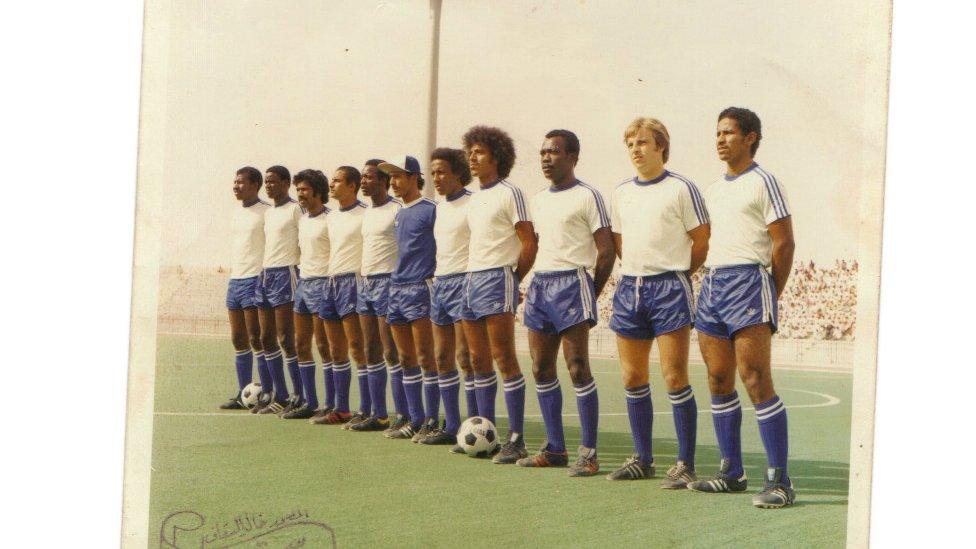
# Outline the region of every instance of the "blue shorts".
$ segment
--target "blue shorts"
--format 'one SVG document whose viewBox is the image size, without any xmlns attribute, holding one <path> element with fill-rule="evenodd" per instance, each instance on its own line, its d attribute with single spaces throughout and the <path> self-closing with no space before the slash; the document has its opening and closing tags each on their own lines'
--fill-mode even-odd
<svg viewBox="0 0 976 549">
<path fill-rule="evenodd" d="M 506 313 L 514 315 L 519 295 L 519 282 L 510 266 L 468 273 L 462 309 L 462 319 L 470 321 L 480 320 L 488 316 Z"/>
<path fill-rule="evenodd" d="M 621 277 L 614 297 L 610 328 L 619 335 L 634 339 L 652 339 L 662 334 L 671 332 L 692 324 L 694 319 L 694 298 L 691 285 L 685 273 L 669 272 L 656 275 L 638 277 L 627 275 Z"/>
<path fill-rule="evenodd" d="M 318 313 L 323 320 L 339 322 L 345 317 L 356 312 L 358 275 L 354 273 L 344 273 L 329 277 L 328 281 L 324 286 L 324 293 Z"/>
<path fill-rule="evenodd" d="M 549 334 L 558 334 L 576 325 L 586 321 L 591 327 L 597 324 L 597 308 L 593 280 L 583 267 L 575 270 L 546 272 L 536 272 L 528 289 L 525 304 L 523 324 L 534 331 Z"/>
<path fill-rule="evenodd" d="M 237 310 L 261 306 L 267 309 L 268 305 L 257 301 L 256 290 L 260 280 L 258 275 L 253 277 L 238 279 L 230 279 L 228 283 L 228 288 L 226 296 L 226 305 L 229 310 Z"/>
<path fill-rule="evenodd" d="M 390 274 L 386 274 L 362 276 L 359 284 L 356 310 L 359 315 L 386 316 L 388 309 L 390 286 Z"/>
<path fill-rule="evenodd" d="M 462 314 L 465 286 L 467 278 L 467 273 L 457 273 L 436 277 L 432 283 L 430 317 L 433 323 L 442 326 L 452 325 L 462 320 Z"/>
<path fill-rule="evenodd" d="M 426 281 L 404 283 L 396 282 L 391 282 L 389 289 L 389 305 L 386 319 L 388 324 L 407 324 L 419 319 L 428 318 L 430 314 L 431 296 L 431 281 Z"/>
<path fill-rule="evenodd" d="M 758 265 L 741 265 L 728 267 L 711 268 L 704 278 L 699 296 L 695 324 L 695 328 L 700 332 L 717 338 L 730 339 L 738 331 L 749 326 L 769 323 L 772 333 L 777 332 L 778 310 L 775 282 L 766 269 Z"/>
<path fill-rule="evenodd" d="M 313 314 L 318 314 L 321 308 L 321 303 L 324 297 L 329 281 L 328 277 L 299 278 L 293 309 L 295 313 L 308 315 Z"/>
<path fill-rule="evenodd" d="M 255 290 L 256 303 L 263 304 L 263 306 L 273 308 L 293 302 L 297 285 L 298 269 L 294 266 L 264 268 L 262 272 L 260 283 L 256 285 Z"/>
</svg>

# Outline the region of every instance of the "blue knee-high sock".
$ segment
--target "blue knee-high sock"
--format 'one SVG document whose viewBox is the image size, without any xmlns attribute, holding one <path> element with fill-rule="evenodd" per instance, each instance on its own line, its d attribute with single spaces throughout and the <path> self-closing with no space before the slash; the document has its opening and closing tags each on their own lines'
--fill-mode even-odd
<svg viewBox="0 0 976 549">
<path fill-rule="evenodd" d="M 460 385 L 460 377 L 457 370 L 438 376 L 438 387 L 440 397 L 444 404 L 445 422 L 445 431 L 451 434 L 456 434 L 460 425 L 459 393 Z"/>
<path fill-rule="evenodd" d="M 788 440 L 787 412 L 784 404 L 778 396 L 774 395 L 771 399 L 755 405 L 756 416 L 758 421 L 760 434 L 766 451 L 769 468 L 782 468 L 782 482 L 789 484 L 789 478 L 787 472 Z"/>
<path fill-rule="evenodd" d="M 262 391 L 269 393 L 273 391 L 273 380 L 266 359 L 264 352 L 257 352 L 255 354 L 259 379 L 262 387 Z"/>
<path fill-rule="evenodd" d="M 439 407 L 440 401 L 438 375 L 436 371 L 423 372 L 423 385 L 425 418 L 433 418 L 435 422 L 438 422 L 439 414 Z"/>
<path fill-rule="evenodd" d="M 240 391 L 246 386 L 251 383 L 253 374 L 253 352 L 249 349 L 235 352 L 235 366 Z"/>
<path fill-rule="evenodd" d="M 304 394 L 303 379 L 299 367 L 297 355 L 292 357 L 285 357 L 285 361 L 287 366 L 292 383 L 293 389 L 293 393 L 300 396 Z"/>
<path fill-rule="evenodd" d="M 480 416 L 485 418 L 495 424 L 495 402 L 497 390 L 497 376 L 493 371 L 491 374 L 485 375 L 476 374 L 475 379 L 475 388 L 477 405 Z"/>
<path fill-rule="evenodd" d="M 599 399 L 595 380 L 591 380 L 590 382 L 579 385 L 574 385 L 576 396 L 577 407 L 580 418 L 581 430 L 581 445 L 586 448 L 596 449 L 599 418 Z"/>
<path fill-rule="evenodd" d="M 350 361 L 339 363 L 333 363 L 332 369 L 335 388 L 335 392 L 336 404 L 335 408 L 336 412 L 345 413 L 349 413 L 349 401 L 351 381 L 352 374 Z"/>
<path fill-rule="evenodd" d="M 737 478 L 742 476 L 743 470 L 741 451 L 741 431 L 742 413 L 741 406 L 737 392 L 733 392 L 727 395 L 712 395 L 711 402 L 712 417 L 720 452 L 722 458 L 728 460 L 730 468 L 727 474 Z"/>
<path fill-rule="evenodd" d="M 504 381 L 504 390 L 506 406 L 509 418 L 509 430 L 520 435 L 524 435 L 524 415 L 525 393 L 525 380 L 522 374 L 520 373 Z"/>
<path fill-rule="evenodd" d="M 323 406 L 324 408 L 333 409 L 335 408 L 335 384 L 333 375 L 332 364 L 331 362 L 327 362 L 322 365 L 322 370 L 324 381 L 324 386 L 325 392 Z"/>
<path fill-rule="evenodd" d="M 628 414 L 635 450 L 644 465 L 649 465 L 653 463 L 652 443 L 653 411 L 649 385 L 645 385 L 625 390 Z"/>
<path fill-rule="evenodd" d="M 667 394 L 671 402 L 678 445 L 678 458 L 694 470 L 697 426 L 697 406 L 692 386 L 690 385 Z"/>
<path fill-rule="evenodd" d="M 372 407 L 372 403 L 369 386 L 368 371 L 366 367 L 359 367 L 357 364 L 357 376 L 360 399 L 360 403 L 359 412 L 367 417 L 371 413 Z"/>
<path fill-rule="evenodd" d="M 394 404 L 394 410 L 397 415 L 405 417 L 409 417 L 409 410 L 405 390 L 403 386 L 403 372 L 402 367 L 398 364 L 389 365 L 390 382 L 392 397 Z"/>
<path fill-rule="evenodd" d="M 467 409 L 467 418 L 479 416 L 478 406 L 475 388 L 475 377 L 472 373 L 471 375 L 466 375 L 464 379 L 465 393 Z"/>
<path fill-rule="evenodd" d="M 275 401 L 281 403 L 285 402 L 288 396 L 288 391 L 285 379 L 282 353 L 280 349 L 264 355 L 266 359 L 273 383 L 273 392 Z"/>
<path fill-rule="evenodd" d="M 318 400 L 315 382 L 315 361 L 299 363 L 299 369 L 302 379 L 302 383 L 306 404 L 312 409 L 318 408 Z"/>
<path fill-rule="evenodd" d="M 424 416 L 422 382 L 423 374 L 420 368 L 416 366 L 411 368 L 403 367 L 403 386 L 406 397 L 408 411 L 411 423 L 416 430 L 423 424 Z"/>
<path fill-rule="evenodd" d="M 548 451 L 556 453 L 562 453 L 566 451 L 562 418 L 562 395 L 561 388 L 558 378 L 552 380 L 537 382 L 536 386 L 537 396 L 545 427 Z"/>
<path fill-rule="evenodd" d="M 372 404 L 373 415 L 382 419 L 388 417 L 386 397 L 387 371 L 385 363 L 381 362 L 373 365 L 367 365 L 369 394 Z"/>
</svg>

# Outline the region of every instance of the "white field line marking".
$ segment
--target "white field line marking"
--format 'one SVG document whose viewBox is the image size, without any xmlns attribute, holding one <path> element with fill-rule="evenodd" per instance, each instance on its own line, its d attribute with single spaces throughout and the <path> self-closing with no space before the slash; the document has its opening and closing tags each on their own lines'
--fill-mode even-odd
<svg viewBox="0 0 976 549">
<path fill-rule="evenodd" d="M 785 388 L 780 388 L 779 391 L 789 391 L 808 394 L 820 397 L 826 399 L 822 402 L 809 404 L 787 405 L 786 409 L 815 408 L 834 406 L 840 403 L 840 399 L 828 394 L 797 389 Z M 229 413 L 213 412 L 154 412 L 154 415 L 161 416 L 211 417 L 250 417 L 254 414 L 227 412 Z M 607 417 L 627 416 L 629 414 L 625 413 L 601 413 L 600 416 Z M 654 415 L 672 415 L 672 411 L 655 411 Z M 525 418 L 542 418 L 541 414 L 525 414 Z M 705 408 L 698 411 L 699 414 L 703 414 L 710 413 L 710 408 Z M 564 412 L 563 416 L 578 416 L 578 414 L 569 412 Z M 743 407 L 743 411 L 754 410 L 752 407 Z M 503 417 L 507 418 L 509 416 L 502 414 L 496 414 L 496 417 Z"/>
</svg>

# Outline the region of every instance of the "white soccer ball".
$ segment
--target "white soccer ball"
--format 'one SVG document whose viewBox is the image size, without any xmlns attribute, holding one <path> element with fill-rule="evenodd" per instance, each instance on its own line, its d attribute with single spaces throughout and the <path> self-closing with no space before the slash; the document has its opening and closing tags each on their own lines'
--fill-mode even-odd
<svg viewBox="0 0 976 549">
<path fill-rule="evenodd" d="M 499 445 L 496 427 L 491 421 L 483 417 L 471 417 L 462 423 L 457 434 L 457 442 L 469 457 L 484 458 L 489 456 Z"/>
<path fill-rule="evenodd" d="M 262 390 L 261 382 L 252 382 L 243 389 L 241 393 L 241 401 L 245 407 L 252 408 L 259 402 L 259 398 Z"/>
</svg>

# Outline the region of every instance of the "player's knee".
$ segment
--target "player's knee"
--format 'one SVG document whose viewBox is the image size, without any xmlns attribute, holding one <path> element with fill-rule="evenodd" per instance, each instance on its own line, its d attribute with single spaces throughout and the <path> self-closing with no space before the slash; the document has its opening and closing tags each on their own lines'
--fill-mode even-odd
<svg viewBox="0 0 976 549">
<path fill-rule="evenodd" d="M 708 377 L 708 381 L 710 392 L 713 394 L 728 394 L 734 390 L 735 380 L 733 373 L 717 373 L 709 372 Z"/>
<path fill-rule="evenodd" d="M 454 368 L 453 358 L 454 360 L 454 354 L 445 350 L 437 350 L 435 358 L 436 362 L 439 372 L 445 369 L 449 371 Z"/>
<path fill-rule="evenodd" d="M 455 354 L 455 360 L 458 367 L 465 371 L 469 371 L 471 368 L 470 356 L 468 350 L 458 351 Z"/>
<path fill-rule="evenodd" d="M 295 344 L 295 349 L 299 355 L 306 356 L 311 355 L 311 341 L 299 340 Z"/>
<path fill-rule="evenodd" d="M 590 370 L 588 361 L 583 357 L 572 357 L 566 361 L 570 376 L 574 384 L 578 385 L 588 383 L 592 380 L 592 376 Z"/>
<path fill-rule="evenodd" d="M 744 370 L 741 375 L 743 383 L 750 397 L 753 402 L 760 402 L 764 400 L 767 394 L 771 393 L 771 384 L 768 375 L 761 370 L 748 368 Z"/>
<path fill-rule="evenodd" d="M 642 373 L 638 371 L 633 371 L 625 370 L 623 373 L 623 380 L 625 388 L 633 388 L 642 386 L 648 384 L 648 377 L 646 373 Z"/>
<path fill-rule="evenodd" d="M 546 361 L 534 360 L 532 366 L 533 376 L 536 382 L 545 382 L 552 381 L 556 376 L 555 367 L 555 363 L 551 361 Z"/>
<path fill-rule="evenodd" d="M 243 334 L 238 334 L 234 333 L 236 334 L 232 334 L 232 344 L 236 350 L 243 350 L 248 349 L 248 341 L 247 337 Z"/>
<path fill-rule="evenodd" d="M 249 344 L 252 350 L 259 351 L 263 350 L 262 339 L 261 341 L 260 335 L 250 335 L 248 339 L 249 339 Z"/>
<path fill-rule="evenodd" d="M 663 375 L 665 385 L 668 391 L 671 392 L 684 388 L 687 384 L 687 377 L 675 372 L 668 372 Z"/>
<path fill-rule="evenodd" d="M 262 334 L 261 339 L 262 348 L 268 351 L 272 351 L 278 349 L 279 346 L 277 337 L 273 334 Z"/>
<path fill-rule="evenodd" d="M 331 362 L 331 354 L 328 345 L 324 344 L 318 344 L 317 348 L 319 355 L 323 362 Z"/>
<path fill-rule="evenodd" d="M 397 353 L 395 349 L 384 351 L 383 356 L 385 361 L 389 364 L 396 364 L 400 361 Z"/>
</svg>

